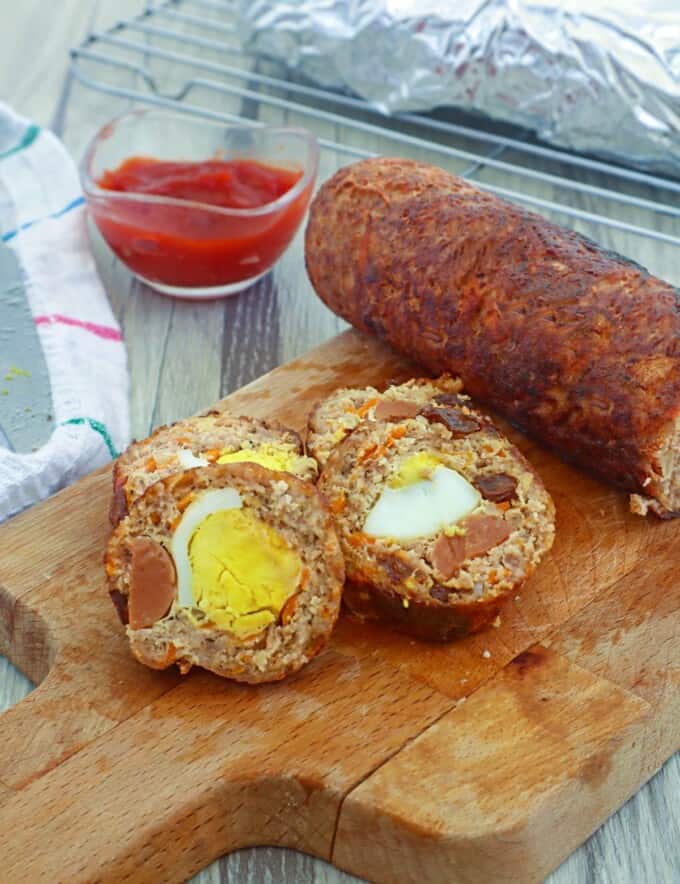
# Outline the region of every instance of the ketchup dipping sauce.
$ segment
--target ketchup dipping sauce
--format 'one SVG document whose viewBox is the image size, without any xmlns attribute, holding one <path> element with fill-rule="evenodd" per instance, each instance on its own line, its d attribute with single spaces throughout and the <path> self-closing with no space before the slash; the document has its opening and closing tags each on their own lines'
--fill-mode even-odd
<svg viewBox="0 0 680 884">
<path fill-rule="evenodd" d="M 114 167 L 103 167 L 88 180 L 87 160 L 95 167 L 92 146 L 84 162 L 83 179 L 88 205 L 98 229 L 117 256 L 141 279 L 162 292 L 182 297 L 209 298 L 241 291 L 269 270 L 293 239 L 308 207 L 316 176 L 318 150 L 313 136 L 302 130 L 218 126 L 200 123 L 221 130 L 232 128 L 238 130 L 240 144 L 251 140 L 273 148 L 276 141 L 288 140 L 282 165 L 259 156 L 224 156 L 225 151 L 219 148 L 207 159 L 168 159 L 136 152 L 122 157 Z M 299 162 L 290 160 L 290 138 L 298 139 Z M 256 153 L 275 156 L 276 150 L 260 150 Z"/>
</svg>

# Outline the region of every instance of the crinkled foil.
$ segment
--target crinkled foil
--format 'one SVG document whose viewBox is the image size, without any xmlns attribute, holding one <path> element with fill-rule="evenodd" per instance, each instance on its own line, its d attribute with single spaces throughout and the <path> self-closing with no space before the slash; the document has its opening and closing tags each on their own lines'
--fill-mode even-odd
<svg viewBox="0 0 680 884">
<path fill-rule="evenodd" d="M 273 0 L 235 0 L 238 26 L 247 49 L 282 61 L 323 86 L 352 91 L 384 113 L 430 109 L 447 105 L 478 112 L 534 130 L 540 138 L 559 146 L 600 155 L 639 167 L 680 175 L 680 0 L 545 0 L 541 3 L 525 0 Z"/>
</svg>

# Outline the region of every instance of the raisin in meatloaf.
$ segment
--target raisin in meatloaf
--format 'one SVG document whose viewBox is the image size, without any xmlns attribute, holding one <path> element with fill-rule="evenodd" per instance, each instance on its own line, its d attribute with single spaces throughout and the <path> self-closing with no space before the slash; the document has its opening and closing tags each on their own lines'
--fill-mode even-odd
<svg viewBox="0 0 680 884">
<path fill-rule="evenodd" d="M 302 444 L 298 434 L 273 422 L 266 422 L 215 411 L 210 411 L 192 418 L 159 428 L 149 437 L 131 445 L 115 462 L 113 474 L 113 494 L 110 512 L 110 520 L 114 526 L 127 512 L 131 502 L 155 482 L 173 473 L 213 462 L 222 463 L 245 461 L 255 462 L 272 469 L 290 472 L 304 479 L 315 480 L 318 467 L 313 459 L 304 456 Z"/>
<path fill-rule="evenodd" d="M 202 466 L 164 476 L 129 503 L 127 514 L 120 520 L 109 541 L 105 561 L 110 593 L 125 623 L 133 655 L 147 666 L 162 669 L 176 663 L 183 673 L 195 665 L 236 680 L 253 683 L 277 680 L 299 669 L 319 651 L 329 637 L 339 611 L 344 575 L 343 559 L 331 513 L 314 485 L 286 472 L 276 472 L 257 463 L 239 462 Z M 224 439 L 211 432 L 206 445 L 224 446 Z"/>
<path fill-rule="evenodd" d="M 315 409 L 311 424 L 316 447 L 326 451 L 329 439 L 342 440 L 329 451 L 318 484 L 336 516 L 348 581 L 345 591 L 345 603 L 361 617 L 385 619 L 398 628 L 422 639 L 449 640 L 486 627 L 496 618 L 504 600 L 525 581 L 554 541 L 554 505 L 540 479 L 521 453 L 496 429 L 491 420 L 472 408 L 468 397 L 452 391 L 457 382 L 445 377 L 441 381 L 416 382 L 406 386 L 403 398 L 392 387 L 384 396 L 373 390 L 339 391 Z M 406 393 L 427 390 L 415 409 L 397 406 L 414 402 Z M 346 433 L 348 408 L 354 430 Z M 364 412 L 356 423 L 355 411 Z"/>
</svg>

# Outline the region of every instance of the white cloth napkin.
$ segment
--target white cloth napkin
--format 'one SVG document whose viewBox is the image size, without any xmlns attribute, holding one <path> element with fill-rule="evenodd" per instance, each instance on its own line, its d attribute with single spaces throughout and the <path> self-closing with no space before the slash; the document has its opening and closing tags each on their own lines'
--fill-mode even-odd
<svg viewBox="0 0 680 884">
<path fill-rule="evenodd" d="M 0 186 L 10 198 L 14 216 L 8 225 L 6 216 L 0 229 L 0 239 L 14 251 L 24 277 L 24 287 L 41 342 L 50 379 L 55 429 L 46 444 L 31 454 L 17 454 L 0 446 L 0 521 L 48 495 L 115 456 L 129 442 L 128 378 L 124 343 L 90 253 L 85 222 L 85 208 L 76 166 L 60 141 L 52 133 L 31 124 L 0 102 Z"/>
</svg>

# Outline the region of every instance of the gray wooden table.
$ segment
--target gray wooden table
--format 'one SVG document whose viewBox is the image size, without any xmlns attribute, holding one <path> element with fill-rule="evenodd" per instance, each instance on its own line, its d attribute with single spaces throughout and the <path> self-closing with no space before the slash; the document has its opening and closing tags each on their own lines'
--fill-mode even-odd
<svg viewBox="0 0 680 884">
<path fill-rule="evenodd" d="M 93 242 L 98 267 L 124 331 L 130 361 L 132 434 L 144 437 L 154 426 L 188 415 L 339 331 L 343 324 L 315 299 L 303 271 L 300 237 L 273 274 L 246 293 L 223 302 L 192 304 L 169 300 L 136 283 L 95 235 Z M 668 884 L 680 882 L 680 755 L 673 757 L 658 774 L 550 877 L 550 884 Z M 0 99 L 8 101 L 20 112 L 47 126 L 52 121 L 67 61 L 67 48 L 79 41 L 86 30 L 92 7 L 91 0 L 62 0 L 58 3 L 30 0 L 14 3 L 0 2 Z M 194 878 L 195 882 L 338 882 L 356 880 L 320 861 L 289 850 L 260 848 L 239 851 L 217 862 Z M 70 95 L 63 136 L 68 147 L 77 155 L 98 125 L 124 108 L 123 104 L 77 86 Z M 677 249 L 624 233 L 582 224 L 584 232 L 648 265 L 654 272 L 680 284 Z M 0 657 L 0 710 L 14 704 L 31 689 L 31 683 Z M 139 0 L 101 0 L 99 14 L 110 19 L 139 10 Z M 322 163 L 322 177 L 349 159 L 326 153 Z M 582 197 L 580 205 L 593 211 L 612 211 L 592 197 Z M 498 183 L 500 172 L 480 166 L 477 178 Z M 535 183 L 533 193 L 551 198 L 551 188 Z M 366 136 L 364 146 L 381 151 L 380 140 Z M 281 121 L 286 114 L 269 111 L 263 118 Z M 336 141 L 348 136 L 335 126 L 331 134 Z M 626 220 L 648 222 L 626 211 Z M 503 185 L 513 186 L 512 176 L 504 175 Z"/>
</svg>

